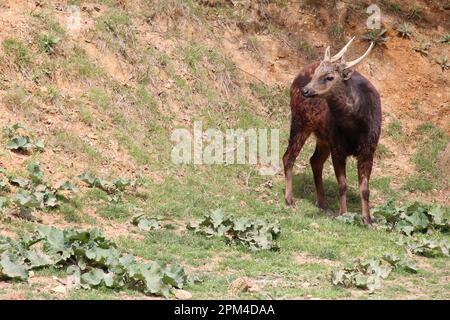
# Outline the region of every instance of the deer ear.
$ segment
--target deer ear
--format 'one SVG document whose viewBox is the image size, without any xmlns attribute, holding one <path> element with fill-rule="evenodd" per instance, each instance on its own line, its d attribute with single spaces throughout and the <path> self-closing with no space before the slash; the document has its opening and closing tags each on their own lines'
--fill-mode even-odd
<svg viewBox="0 0 450 320">
<path fill-rule="evenodd" d="M 344 69 L 342 72 L 342 77 L 344 81 L 346 81 L 350 79 L 354 71 L 355 70 L 349 69 Z"/>
<path fill-rule="evenodd" d="M 337 68 L 340 72 L 343 80 L 346 81 L 350 79 L 354 71 L 352 68 L 346 68 L 346 65 L 345 58 L 343 55 Z"/>
</svg>

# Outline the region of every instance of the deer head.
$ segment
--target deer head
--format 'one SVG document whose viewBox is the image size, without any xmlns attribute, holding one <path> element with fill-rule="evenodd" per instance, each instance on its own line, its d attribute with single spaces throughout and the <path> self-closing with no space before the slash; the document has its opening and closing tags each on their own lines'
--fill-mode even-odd
<svg viewBox="0 0 450 320">
<path fill-rule="evenodd" d="M 345 61 L 344 56 L 348 48 L 354 39 L 354 36 L 342 49 L 342 50 L 331 58 L 329 46 L 325 51 L 324 58 L 314 72 L 311 81 L 304 87 L 301 90 L 302 95 L 306 97 L 326 96 L 329 93 L 333 92 L 332 89 L 338 84 L 350 79 L 353 72 L 353 68 L 364 60 L 369 54 L 374 46 L 373 41 L 365 54 L 355 60 L 348 62 Z"/>
</svg>

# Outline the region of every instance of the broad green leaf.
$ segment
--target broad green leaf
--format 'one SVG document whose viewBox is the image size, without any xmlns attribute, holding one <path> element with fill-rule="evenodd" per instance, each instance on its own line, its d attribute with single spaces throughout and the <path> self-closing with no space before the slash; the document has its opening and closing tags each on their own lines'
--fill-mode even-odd
<svg viewBox="0 0 450 320">
<path fill-rule="evenodd" d="M 119 178 L 121 179 L 114 180 L 112 184 L 119 190 L 123 191 L 125 188 L 131 185 L 131 180 L 124 178 Z"/>
<path fill-rule="evenodd" d="M 412 261 L 408 258 L 405 256 L 399 256 L 401 257 L 391 254 L 387 254 L 383 256 L 384 260 L 391 264 L 394 268 L 398 269 L 399 268 L 412 273 L 416 273 L 417 272 L 417 268 L 413 261 Z"/>
<path fill-rule="evenodd" d="M 31 248 L 27 253 L 27 258 L 29 262 L 31 268 L 47 266 L 55 264 L 56 262 L 52 257 L 48 255 L 41 250 L 37 248 Z"/>
<path fill-rule="evenodd" d="M 15 196 L 14 201 L 16 203 L 20 206 L 22 207 L 31 208 L 39 207 L 41 203 L 37 197 L 36 199 L 36 196 L 30 192 L 24 189 L 19 189 L 19 190 Z"/>
<path fill-rule="evenodd" d="M 42 182 L 44 175 L 44 174 L 40 168 L 40 167 L 39 163 L 32 163 L 27 166 L 27 170 L 29 173 L 29 175 L 33 183 L 38 184 L 39 184 Z"/>
<path fill-rule="evenodd" d="M 81 283 L 83 283 L 87 284 L 91 286 L 97 286 L 101 284 L 104 279 L 105 275 L 105 273 L 102 269 L 96 268 L 94 269 L 81 275 Z"/>
<path fill-rule="evenodd" d="M 158 220 L 154 219 L 141 219 L 138 223 L 139 230 L 140 229 L 144 231 L 148 231 L 156 229 L 158 229 L 162 226 L 161 225 Z"/>
<path fill-rule="evenodd" d="M 355 225 L 359 225 L 360 226 L 364 225 L 362 215 L 361 215 L 357 213 L 348 212 L 341 215 L 336 218 L 337 220 L 347 224 Z"/>
<path fill-rule="evenodd" d="M 106 286 L 111 288 L 112 286 L 113 288 L 114 282 L 114 274 L 110 272 L 111 273 L 105 273 L 103 279 L 104 282 Z"/>
<path fill-rule="evenodd" d="M 38 233 L 45 239 L 45 246 L 50 249 L 59 252 L 63 252 L 67 249 L 65 243 L 65 238 L 64 231 L 58 229 L 50 226 L 43 225 L 39 225 L 37 228 Z"/>
<path fill-rule="evenodd" d="M 10 177 L 9 180 L 10 183 L 14 185 L 18 185 L 19 187 L 23 188 L 27 187 L 30 183 L 31 182 L 27 179 L 19 177 Z"/>
<path fill-rule="evenodd" d="M 414 227 L 414 229 L 419 231 L 424 230 L 428 227 L 430 222 L 427 217 L 424 213 L 419 211 L 414 211 L 409 217 L 408 215 L 407 221 L 409 221 Z"/>
<path fill-rule="evenodd" d="M 5 252 L 1 255 L 0 262 L 0 275 L 2 275 L 8 278 L 12 279 L 23 280 L 23 281 L 27 280 L 28 276 L 28 272 L 26 268 L 23 264 L 20 264 L 15 261 L 12 261 L 12 260 L 9 254 Z"/>
<path fill-rule="evenodd" d="M 214 236 L 224 237 L 227 242 L 246 245 L 252 250 L 277 250 L 279 246 L 274 242 L 280 233 L 279 222 L 270 223 L 265 220 L 255 220 L 245 217 L 236 219 L 232 216 L 227 216 L 222 209 L 217 209 L 208 214 L 206 214 L 202 220 L 189 223 L 186 228 L 195 232 L 209 237 Z"/>
<path fill-rule="evenodd" d="M 95 180 L 95 177 L 91 174 L 86 172 L 79 175 L 78 178 L 84 182 L 88 183 L 89 185 L 93 185 Z"/>
<path fill-rule="evenodd" d="M 36 150 L 40 151 L 44 151 L 45 145 L 45 144 L 43 139 L 40 139 L 35 142 L 34 146 L 36 149 Z"/>
<path fill-rule="evenodd" d="M 17 136 L 12 137 L 8 143 L 7 142 L 6 148 L 12 150 L 28 150 L 32 148 L 33 146 L 30 141 L 30 138 L 27 136 L 15 135 Z"/>
<path fill-rule="evenodd" d="M 57 185 L 56 189 L 59 190 L 66 190 L 73 191 L 77 192 L 78 190 L 78 189 L 74 184 L 67 180 L 63 180 L 65 181 L 60 181 Z"/>
</svg>

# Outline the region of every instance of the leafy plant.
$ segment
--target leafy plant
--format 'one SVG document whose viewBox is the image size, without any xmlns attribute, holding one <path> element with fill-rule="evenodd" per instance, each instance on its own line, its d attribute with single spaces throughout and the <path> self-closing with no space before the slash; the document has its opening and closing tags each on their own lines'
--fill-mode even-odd
<svg viewBox="0 0 450 320">
<path fill-rule="evenodd" d="M 357 225 L 362 226 L 364 225 L 362 216 L 361 215 L 357 213 L 348 212 L 341 215 L 336 218 L 337 220 L 342 222 L 346 224 Z"/>
<path fill-rule="evenodd" d="M 437 241 L 439 240 L 433 240 L 422 238 L 416 239 L 418 238 L 409 238 L 398 243 L 401 245 L 405 245 L 408 250 L 412 253 L 418 255 L 429 257 L 449 256 L 450 242 L 445 240 Z"/>
<path fill-rule="evenodd" d="M 408 17 L 409 19 L 414 20 L 421 20 L 422 18 L 423 13 L 423 9 L 420 7 L 415 5 L 409 12 Z"/>
<path fill-rule="evenodd" d="M 21 210 L 28 211 L 38 209 L 40 210 L 51 209 L 55 208 L 61 205 L 61 201 L 67 201 L 68 199 L 65 193 L 67 191 L 77 191 L 77 189 L 70 181 L 62 181 L 55 187 L 51 186 L 46 182 L 44 180 L 44 175 L 38 163 L 32 163 L 27 166 L 28 176 L 27 178 L 9 175 L 4 179 L 11 184 L 18 187 L 18 190 L 12 200 Z"/>
<path fill-rule="evenodd" d="M 450 65 L 449 61 L 448 56 L 441 56 L 441 57 L 436 59 L 436 61 L 440 66 L 442 69 L 442 71 L 445 71 L 450 69 Z"/>
<path fill-rule="evenodd" d="M 152 230 L 159 229 L 162 227 L 160 220 L 156 218 L 152 218 L 148 217 L 144 212 L 133 217 L 132 222 L 133 225 L 137 226 L 140 230 L 144 231 L 148 231 Z"/>
<path fill-rule="evenodd" d="M 56 45 L 60 42 L 61 38 L 56 35 L 52 34 L 41 34 L 38 39 L 39 45 L 42 51 L 48 54 L 54 54 Z"/>
<path fill-rule="evenodd" d="M 371 259 L 362 262 L 359 260 L 351 267 L 347 267 L 333 271 L 331 277 L 332 283 L 337 286 L 352 287 L 369 290 L 371 293 L 381 288 L 381 280 L 387 278 L 392 271 L 392 267 L 388 264 L 383 264 L 380 259 Z"/>
<path fill-rule="evenodd" d="M 401 8 L 400 4 L 396 3 L 391 3 L 391 5 L 390 6 L 393 11 L 397 13 L 401 12 Z"/>
<path fill-rule="evenodd" d="M 417 269 L 413 262 L 404 256 L 400 257 L 389 254 L 388 255 L 384 255 L 382 259 L 374 258 L 363 261 L 357 260 L 353 266 L 334 270 L 331 275 L 331 280 L 334 285 L 338 285 L 346 287 L 354 287 L 367 290 L 371 293 L 381 288 L 382 279 L 386 279 L 394 269 L 403 269 L 409 272 L 417 272 Z"/>
<path fill-rule="evenodd" d="M 31 138 L 25 133 L 27 129 L 22 125 L 17 123 L 13 125 L 3 128 L 3 134 L 8 140 L 6 147 L 8 149 L 20 152 L 29 152 L 33 150 L 42 151 L 44 150 L 44 141 L 41 139 L 33 142 Z M 24 131 L 24 133 L 19 132 L 20 129 Z"/>
<path fill-rule="evenodd" d="M 399 34 L 402 38 L 411 38 L 412 34 L 411 24 L 410 24 L 406 22 L 402 22 L 397 28 L 397 30 Z"/>
<path fill-rule="evenodd" d="M 373 44 L 376 46 L 382 45 L 389 40 L 389 37 L 385 36 L 387 29 L 374 29 L 372 30 L 368 30 L 366 34 L 367 35 L 362 36 L 362 39 L 375 43 Z"/>
<path fill-rule="evenodd" d="M 444 43 L 445 43 L 449 44 L 450 42 L 450 32 L 449 32 L 440 39 L 439 42 Z"/>
<path fill-rule="evenodd" d="M 436 230 L 443 231 L 448 231 L 450 228 L 449 209 L 439 204 L 427 204 L 416 202 L 410 204 L 406 204 L 402 206 L 397 206 L 394 199 L 389 199 L 387 202 L 372 209 L 372 213 L 377 220 L 379 224 L 387 226 L 388 229 L 401 232 L 407 235 L 411 235 L 414 233 L 429 233 Z"/>
<path fill-rule="evenodd" d="M 404 255 L 402 256 L 397 256 L 393 254 L 387 254 L 383 255 L 382 259 L 387 262 L 395 269 L 402 269 L 408 272 L 413 273 L 417 273 L 418 270 L 417 267 L 411 259 Z"/>
<path fill-rule="evenodd" d="M 190 280 L 182 266 L 175 262 L 169 265 L 159 262 L 138 262 L 134 256 L 123 254 L 114 243 L 106 239 L 100 229 L 81 230 L 69 229 L 59 229 L 51 226 L 39 225 L 34 234 L 26 234 L 18 241 L 7 237 L 0 236 L 0 279 L 10 279 L 26 281 L 30 270 L 50 266 L 62 268 L 69 274 L 67 285 L 70 290 L 80 288 L 87 289 L 102 286 L 118 289 L 130 288 L 139 290 L 150 295 L 161 295 L 167 298 L 175 288 L 183 288 Z"/>
<path fill-rule="evenodd" d="M 188 224 L 187 228 L 194 231 L 195 233 L 204 235 L 208 237 L 218 236 L 223 237 L 230 243 L 241 244 L 247 246 L 252 250 L 275 250 L 279 248 L 275 242 L 280 233 L 280 229 L 278 221 L 271 223 L 265 220 L 253 220 L 249 218 L 235 218 L 232 216 L 227 216 L 222 209 L 217 209 L 206 215 L 201 219 L 199 221 Z"/>
<path fill-rule="evenodd" d="M 413 50 L 420 53 L 420 54 L 424 56 L 428 56 L 430 48 L 431 48 L 431 43 L 425 41 L 426 40 L 422 40 L 424 39 L 420 40 L 418 46 L 414 47 Z"/>
<path fill-rule="evenodd" d="M 101 189 L 110 194 L 125 190 L 129 186 L 133 186 L 135 183 L 129 179 L 124 178 L 120 178 L 113 181 L 106 180 L 85 172 L 79 175 L 78 178 L 89 185 L 91 187 L 95 187 Z"/>
</svg>

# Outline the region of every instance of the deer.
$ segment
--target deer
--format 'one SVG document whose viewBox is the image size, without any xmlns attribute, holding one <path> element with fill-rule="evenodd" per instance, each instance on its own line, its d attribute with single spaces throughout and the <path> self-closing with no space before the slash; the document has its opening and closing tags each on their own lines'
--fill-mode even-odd
<svg viewBox="0 0 450 320">
<path fill-rule="evenodd" d="M 316 196 L 316 205 L 328 214 L 336 215 L 329 209 L 325 196 L 322 177 L 324 163 L 331 154 L 332 163 L 338 184 L 339 204 L 339 215 L 347 212 L 347 206 L 346 195 L 347 189 L 346 166 L 347 158 L 353 155 L 357 160 L 359 191 L 363 220 L 365 224 L 372 225 L 369 203 L 369 182 L 372 170 L 374 155 L 377 147 L 381 129 L 381 106 L 380 95 L 371 82 L 353 68 L 359 64 L 368 56 L 374 46 L 373 41 L 362 56 L 350 62 L 345 61 L 345 54 L 354 39 L 354 36 L 335 56 L 330 55 L 330 46 L 326 48 L 323 59 L 312 63 L 303 68 L 291 85 L 290 94 L 291 122 L 288 146 L 283 158 L 285 181 L 285 201 L 288 206 L 295 206 L 292 185 L 294 163 L 307 139 L 312 133 L 316 139 L 315 151 L 310 159 L 310 163 L 313 174 Z"/>
</svg>

